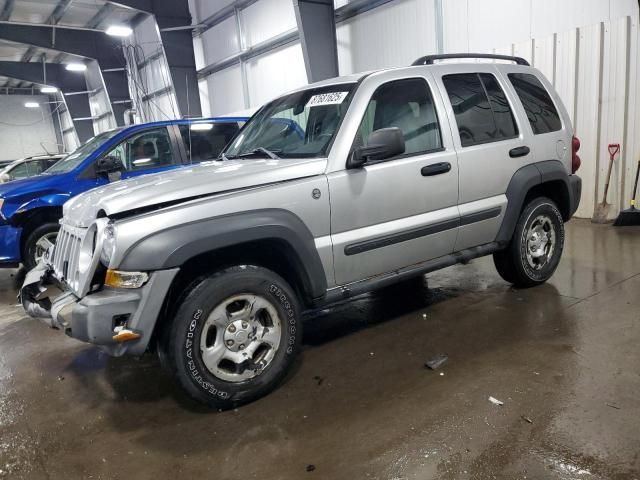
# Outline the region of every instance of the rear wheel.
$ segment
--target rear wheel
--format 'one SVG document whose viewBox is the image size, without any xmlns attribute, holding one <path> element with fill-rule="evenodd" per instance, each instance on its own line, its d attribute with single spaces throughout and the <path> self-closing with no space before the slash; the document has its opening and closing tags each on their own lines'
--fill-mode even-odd
<svg viewBox="0 0 640 480">
<path fill-rule="evenodd" d="M 300 311 L 297 300 L 290 286 L 275 273 L 261 267 L 244 266 L 230 268 L 198 280 L 189 288 L 190 292 L 184 298 L 161 344 L 163 362 L 186 392 L 196 400 L 217 408 L 228 408 L 260 398 L 275 388 L 286 375 L 298 352 L 301 336 L 299 321 Z"/>
<path fill-rule="evenodd" d="M 539 197 L 527 204 L 520 216 L 510 243 L 506 249 L 494 254 L 494 263 L 498 272 L 503 279 L 519 287 L 529 287 L 538 285 L 547 281 L 554 273 L 560 260 L 564 244 L 564 223 L 560 212 L 553 201 L 545 197 Z"/>
<path fill-rule="evenodd" d="M 54 244 L 58 234 L 60 227 L 59 223 L 49 222 L 38 227 L 29 234 L 25 243 L 23 255 L 23 264 L 27 270 L 33 269 L 39 262 L 48 248 Z"/>
</svg>

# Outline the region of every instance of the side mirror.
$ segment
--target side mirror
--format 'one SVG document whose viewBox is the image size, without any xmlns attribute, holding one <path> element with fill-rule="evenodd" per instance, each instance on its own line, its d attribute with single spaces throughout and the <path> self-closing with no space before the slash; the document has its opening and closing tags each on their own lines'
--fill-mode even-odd
<svg viewBox="0 0 640 480">
<path fill-rule="evenodd" d="M 405 152 L 405 143 L 404 136 L 400 128 L 396 127 L 391 127 L 373 131 L 368 138 L 368 146 L 358 147 L 353 153 L 348 162 L 347 168 L 357 168 L 361 167 L 370 160 L 383 160 L 401 154 Z"/>
<path fill-rule="evenodd" d="M 121 161 L 117 157 L 113 156 L 107 156 L 101 158 L 96 162 L 95 167 L 95 171 L 97 175 L 101 175 L 109 177 L 109 181 L 115 181 L 120 179 L 121 172 L 125 169 Z"/>
<path fill-rule="evenodd" d="M 0 175 L 0 183 L 5 183 L 11 181 L 11 179 L 10 175 L 5 173 L 5 174 Z"/>
</svg>

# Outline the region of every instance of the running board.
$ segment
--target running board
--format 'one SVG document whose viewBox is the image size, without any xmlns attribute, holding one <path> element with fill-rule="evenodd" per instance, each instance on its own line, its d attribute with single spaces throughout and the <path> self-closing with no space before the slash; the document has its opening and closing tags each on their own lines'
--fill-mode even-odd
<svg viewBox="0 0 640 480">
<path fill-rule="evenodd" d="M 493 242 L 484 245 L 467 249 L 424 262 L 408 266 L 401 269 L 372 277 L 328 290 L 325 296 L 318 299 L 312 304 L 314 308 L 335 302 L 381 288 L 408 279 L 461 263 L 466 263 L 475 258 L 482 257 L 502 249 L 505 245 L 498 242 Z"/>
</svg>

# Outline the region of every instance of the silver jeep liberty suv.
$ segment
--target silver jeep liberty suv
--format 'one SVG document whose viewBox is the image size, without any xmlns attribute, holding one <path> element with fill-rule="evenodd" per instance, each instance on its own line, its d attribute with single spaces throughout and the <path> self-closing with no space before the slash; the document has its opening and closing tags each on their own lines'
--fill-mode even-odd
<svg viewBox="0 0 640 480">
<path fill-rule="evenodd" d="M 565 225 L 577 208 L 580 197 L 578 142 L 562 102 L 545 77 L 521 58 L 477 54 L 425 56 L 409 67 L 357 74 L 316 83 L 273 100 L 258 111 L 217 160 L 180 170 L 111 183 L 67 201 L 57 243 L 34 270 L 28 273 L 20 298 L 27 312 L 77 339 L 99 345 L 113 355 L 140 355 L 149 349 L 158 351 L 164 364 L 191 397 L 220 409 L 258 399 L 276 387 L 290 369 L 301 342 L 301 311 L 492 253 L 498 272 L 505 280 L 523 288 L 538 285 L 554 274 L 563 250 Z M 492 62 L 446 63 L 451 57 L 488 57 Z M 64 293 L 48 299 L 46 285 L 53 283 Z"/>
</svg>

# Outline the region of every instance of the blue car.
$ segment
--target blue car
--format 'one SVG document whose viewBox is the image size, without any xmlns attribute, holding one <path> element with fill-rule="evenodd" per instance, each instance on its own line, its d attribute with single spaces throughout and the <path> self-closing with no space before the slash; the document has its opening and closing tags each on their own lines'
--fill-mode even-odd
<svg viewBox="0 0 640 480">
<path fill-rule="evenodd" d="M 217 158 L 224 147 L 233 139 L 247 119 L 243 117 L 178 120 L 141 124 L 118 128 L 95 136 L 42 174 L 28 179 L 15 181 L 0 185 L 0 267 L 16 267 L 21 263 L 28 269 L 33 268 L 46 250 L 55 240 L 59 227 L 59 220 L 62 216 L 62 206 L 69 198 L 112 181 L 163 171 Z"/>
</svg>

